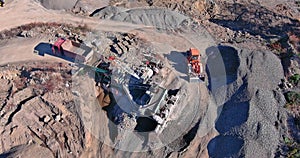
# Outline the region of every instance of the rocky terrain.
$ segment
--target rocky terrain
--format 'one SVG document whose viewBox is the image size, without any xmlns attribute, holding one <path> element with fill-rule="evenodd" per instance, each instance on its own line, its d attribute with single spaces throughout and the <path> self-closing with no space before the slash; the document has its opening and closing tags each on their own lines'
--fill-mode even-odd
<svg viewBox="0 0 300 158">
<path fill-rule="evenodd" d="M 17 23 L 2 23 L 6 30 L 0 28 L 0 54 L 2 54 L 0 72 L 0 138 L 0 157 L 81 157 L 300 157 L 300 151 L 300 52 L 300 12 L 300 4 L 296 1 L 284 1 L 274 0 L 267 2 L 259 0 L 255 1 L 193 0 L 189 1 L 177 0 L 166 1 L 156 0 L 114 0 L 97 2 L 85 0 L 73 1 L 26 0 L 26 4 L 22 6 L 15 1 L 7 2 L 7 8 L 0 8 L 10 10 L 20 7 L 30 8 L 23 14 L 35 16 L 34 9 L 41 10 L 40 14 L 45 16 L 52 15 L 48 22 L 43 18 L 36 17 L 35 21 L 19 19 Z M 116 103 L 116 92 L 97 85 L 88 72 L 77 76 L 73 66 L 65 61 L 58 61 L 51 56 L 30 58 L 34 46 L 41 42 L 52 42 L 59 37 L 65 37 L 92 47 L 98 56 L 122 54 L 125 62 L 134 62 L 130 59 L 139 59 L 139 53 L 132 57 L 132 50 L 142 54 L 154 52 L 162 58 L 167 68 L 161 77 L 169 77 L 165 84 L 169 89 L 181 89 L 186 98 L 179 102 L 180 108 L 176 109 L 173 118 L 160 135 L 150 132 L 136 132 L 134 128 L 138 123 L 130 113 L 126 113 Z M 207 76 L 206 83 L 188 83 L 186 79 L 185 58 L 180 53 L 186 51 L 190 46 L 201 50 Z M 29 47 L 16 48 L 20 41 Z M 10 19 L 16 18 L 9 14 Z"/>
<path fill-rule="evenodd" d="M 2 154 L 13 146 L 14 148 L 9 153 L 3 154 L 4 158 L 8 155 L 17 153 L 21 155 L 34 155 L 37 153 L 36 157 L 60 155 L 64 157 L 68 155 L 77 157 L 82 153 L 84 141 L 84 133 L 82 133 L 82 124 L 74 110 L 74 104 L 71 91 L 70 92 L 71 71 L 67 64 L 49 63 L 22 63 L 12 66 L 8 65 L 1 67 L 1 96 L 1 150 Z M 25 147 L 26 151 L 20 151 L 17 149 Z"/>
</svg>

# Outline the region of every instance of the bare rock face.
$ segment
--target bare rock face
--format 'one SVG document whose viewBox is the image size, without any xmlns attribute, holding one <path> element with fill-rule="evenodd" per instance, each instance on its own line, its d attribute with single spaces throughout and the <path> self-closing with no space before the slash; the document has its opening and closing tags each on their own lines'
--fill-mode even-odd
<svg viewBox="0 0 300 158">
<path fill-rule="evenodd" d="M 70 68 L 66 65 L 58 63 L 26 63 L 26 67 L 21 65 L 17 65 L 2 67 L 0 72 L 5 72 L 10 75 L 12 71 L 18 75 L 11 76 L 14 78 L 0 79 L 3 81 L 0 89 L 1 97 L 1 126 L 0 130 L 1 144 L 0 151 L 4 157 L 15 157 L 27 155 L 34 155 L 40 157 L 76 157 L 80 156 L 83 150 L 85 133 L 80 120 L 74 107 L 73 96 L 69 88 L 65 86 L 65 83 L 70 81 Z"/>
</svg>

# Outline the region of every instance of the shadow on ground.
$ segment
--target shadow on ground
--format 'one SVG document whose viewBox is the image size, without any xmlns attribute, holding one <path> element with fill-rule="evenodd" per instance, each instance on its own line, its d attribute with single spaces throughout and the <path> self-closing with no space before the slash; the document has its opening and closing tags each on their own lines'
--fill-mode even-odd
<svg viewBox="0 0 300 158">
<path fill-rule="evenodd" d="M 237 79 L 238 68 L 240 65 L 240 60 L 238 55 L 238 51 L 234 48 L 229 46 L 223 46 L 219 45 L 221 46 L 215 46 L 207 48 L 206 51 L 207 60 L 206 65 L 206 70 L 208 78 L 209 83 L 208 88 L 212 91 L 219 88 L 219 87 L 227 85 L 233 82 Z"/>
<path fill-rule="evenodd" d="M 237 91 L 228 102 L 225 103 L 223 107 L 219 117 L 215 125 L 216 130 L 218 131 L 220 135 L 211 140 L 208 145 L 208 149 L 210 157 L 231 157 L 235 155 L 238 155 L 244 144 L 244 140 L 240 139 L 241 135 L 235 131 L 238 127 L 242 126 L 247 120 L 249 115 L 249 102 L 240 102 L 239 99 L 244 97 L 247 92 L 247 84 L 243 84 Z"/>
<path fill-rule="evenodd" d="M 244 142 L 243 140 L 237 137 L 228 135 L 226 136 L 218 136 L 214 138 L 210 141 L 208 145 L 208 149 L 209 157 L 217 158 L 232 157 L 239 157 L 238 153 L 240 152 L 242 145 L 243 147 Z"/>
<path fill-rule="evenodd" d="M 45 54 L 56 57 L 63 59 L 70 62 L 75 62 L 75 60 L 74 59 L 61 56 L 60 56 L 53 54 L 52 49 L 52 44 L 42 42 L 40 43 L 36 46 L 34 48 L 34 52 L 39 55 L 41 56 L 45 56 Z"/>
<path fill-rule="evenodd" d="M 179 77 L 185 80 L 188 81 L 188 75 L 187 77 L 188 72 L 187 61 L 187 53 L 185 52 L 170 51 L 172 52 L 169 54 L 165 54 L 164 56 L 172 63 L 170 63 L 176 71 L 179 71 L 177 72 L 184 74 Z"/>
<path fill-rule="evenodd" d="M 215 124 L 216 129 L 220 135 L 212 139 L 207 146 L 210 157 L 234 157 L 239 154 L 243 147 L 244 142 L 237 133 L 234 132 L 235 128 L 236 128 L 242 125 L 247 121 L 249 113 L 249 102 L 245 101 L 241 101 L 242 98 L 245 99 L 247 92 L 248 83 L 244 83 L 234 94 L 223 106 L 219 117 Z M 225 86 L 230 84 L 236 81 L 238 76 L 238 69 L 240 65 L 240 61 L 239 57 L 238 52 L 235 48 L 228 46 L 218 46 L 214 47 L 211 47 L 206 50 L 206 54 L 208 57 L 206 68 L 209 80 L 209 89 L 217 89 L 221 86 Z"/>
</svg>

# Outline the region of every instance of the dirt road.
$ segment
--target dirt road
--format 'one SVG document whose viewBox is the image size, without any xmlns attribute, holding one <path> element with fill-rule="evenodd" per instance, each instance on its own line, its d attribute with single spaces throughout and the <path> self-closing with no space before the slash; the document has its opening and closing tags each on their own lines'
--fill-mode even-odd
<svg viewBox="0 0 300 158">
<path fill-rule="evenodd" d="M 33 49 L 37 44 L 41 42 L 41 39 L 33 39 L 27 40 L 29 39 L 25 39 L 19 38 L 21 39 L 12 39 L 11 41 L 1 42 L 0 43 L 0 55 L 1 53 L 0 60 L 0 65 L 6 64 L 9 63 L 14 63 L 24 61 L 43 61 L 41 60 L 48 61 L 55 61 L 62 62 L 66 60 L 64 60 L 59 58 L 55 58 L 49 55 L 41 56 L 33 54 Z"/>
<path fill-rule="evenodd" d="M 0 18 L 0 25 L 1 23 L 0 31 L 35 22 L 51 22 L 64 23 L 78 25 L 86 25 L 96 32 L 99 31 L 126 32 L 135 32 L 139 34 L 139 36 L 153 42 L 162 51 L 168 52 L 169 49 L 166 44 L 171 46 L 176 49 L 182 51 L 192 46 L 196 47 L 202 51 L 210 45 L 213 45 L 212 39 L 207 38 L 203 39 L 199 38 L 199 33 L 195 32 L 191 33 L 184 32 L 179 35 L 164 33 L 159 33 L 154 30 L 154 27 L 134 24 L 130 23 L 107 20 L 101 20 L 96 18 L 76 16 L 59 10 L 48 10 L 41 6 L 39 3 L 32 0 L 15 0 L 8 3 L 5 8 L 0 8 L 0 17 L 6 17 L 4 18 Z M 29 60 L 53 60 L 47 57 L 43 58 L 31 55 L 33 48 L 40 42 L 47 42 L 49 39 L 19 39 L 16 41 L 6 41 L 9 43 L 3 43 L 4 46 L 0 48 L 1 57 L 0 60 L 0 64 L 5 64 L 6 61 L 15 62 Z M 16 48 L 17 43 L 25 43 L 20 47 Z M 163 45 L 159 44 L 163 42 Z"/>
<path fill-rule="evenodd" d="M 7 3 L 6 7 L 0 8 L 0 17 L 6 17 L 4 18 L 0 18 L 0 25 L 1 23 L 0 31 L 6 30 L 12 28 L 22 25 L 31 23 L 36 22 L 49 22 L 66 23 L 70 24 L 79 25 L 87 24 L 91 29 L 96 30 L 110 31 L 123 32 L 127 32 L 134 29 L 145 27 L 146 26 L 136 25 L 126 23 L 110 21 L 101 21 L 97 19 L 93 19 L 88 17 L 75 16 L 65 12 L 61 11 L 52 10 L 48 10 L 42 7 L 39 3 L 32 0 L 15 0 Z M 47 56 L 46 57 L 42 57 L 32 54 L 33 49 L 38 43 L 43 42 L 47 42 L 49 39 L 25 39 L 19 38 L 21 39 L 15 39 L 8 41 L 1 42 L 0 53 L 1 54 L 0 61 L 0 65 L 8 63 L 23 61 L 34 60 L 41 60 L 64 61 L 59 59 Z M 19 44 L 22 43 L 22 45 Z"/>
</svg>

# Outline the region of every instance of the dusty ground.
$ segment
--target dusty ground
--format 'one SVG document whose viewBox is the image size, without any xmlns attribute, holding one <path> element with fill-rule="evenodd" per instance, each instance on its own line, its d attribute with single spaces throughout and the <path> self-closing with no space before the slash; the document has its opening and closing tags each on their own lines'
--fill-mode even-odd
<svg viewBox="0 0 300 158">
<path fill-rule="evenodd" d="M 291 1 L 275 1 L 268 3 L 261 1 L 208 1 L 204 0 L 192 1 L 132 1 L 120 0 L 94 2 L 85 0 L 75 1 L 49 1 L 15 0 L 8 2 L 4 8 L 0 8 L 0 23 L 0 32 L 35 22 L 70 24 L 82 30 L 79 26 L 86 26 L 91 32 L 74 39 L 92 42 L 95 39 L 103 39 L 103 34 L 110 35 L 106 32 L 129 32 L 150 43 L 158 53 L 163 55 L 177 78 L 169 81 L 175 87 L 185 85 L 188 97 L 177 111 L 179 115 L 176 120 L 171 121 L 162 135 L 140 135 L 119 131 L 107 117 L 107 113 L 101 109 L 96 99 L 94 82 L 86 76 L 72 78 L 71 69 L 64 60 L 50 56 L 41 57 L 33 54 L 33 49 L 38 43 L 52 41 L 57 33 L 68 34 L 63 32 L 46 33 L 47 29 L 37 34 L 25 33 L 21 36 L 1 34 L 0 49 L 0 64 L 1 92 L 0 103 L 1 133 L 0 156 L 40 155 L 42 157 L 208 157 L 254 157 L 297 156 L 299 148 L 289 144 L 285 146 L 286 140 L 299 137 L 299 131 L 284 110 L 285 99 L 278 85 L 284 77 L 299 71 L 299 56 L 290 57 L 292 53 L 299 54 L 299 40 L 291 34 L 299 34 L 299 7 Z M 184 59 L 179 53 L 186 51 L 190 47 L 197 47 L 202 53 L 207 63 L 208 87 L 204 84 L 188 84 L 185 78 Z M 130 9 L 109 7 L 100 9 L 108 4 L 125 7 Z M 176 12 L 154 8 L 156 7 L 168 8 Z M 155 148 L 156 142 L 165 143 L 161 146 Z M 191 123 L 183 132 L 182 126 Z M 111 137 L 116 137 L 116 142 L 112 141 Z M 145 151 L 149 152 L 129 152 L 132 151 Z M 82 89 L 88 90 L 81 94 Z M 146 6 L 152 9 L 140 8 Z"/>
</svg>

